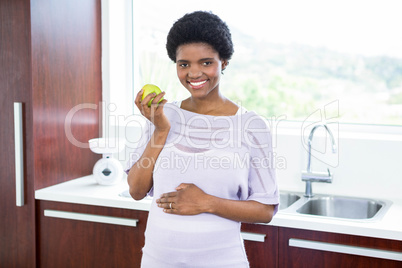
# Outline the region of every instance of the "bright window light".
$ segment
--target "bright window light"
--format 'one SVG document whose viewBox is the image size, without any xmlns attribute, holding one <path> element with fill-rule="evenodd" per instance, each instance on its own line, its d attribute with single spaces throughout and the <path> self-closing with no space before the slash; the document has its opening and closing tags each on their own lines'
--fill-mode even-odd
<svg viewBox="0 0 402 268">
<path fill-rule="evenodd" d="M 174 22 L 186 13 L 198 10 L 211 11 L 221 17 L 228 25 L 231 30 L 235 49 L 234 55 L 222 79 L 221 89 L 225 95 L 237 103 L 266 117 L 285 116 L 287 120 L 303 121 L 319 108 L 332 103 L 337 103 L 339 108 L 336 114 L 340 123 L 387 125 L 402 125 L 402 36 L 399 32 L 402 21 L 400 14 L 402 4 L 399 0 L 365 1 L 361 0 L 347 1 L 298 0 L 268 1 L 247 0 L 242 2 L 207 0 L 199 1 L 177 0 L 168 1 L 158 0 L 149 1 L 133 0 L 134 90 L 136 94 L 143 84 L 154 83 L 167 92 L 166 98 L 170 101 L 188 98 L 187 90 L 177 80 L 175 64 L 169 60 L 165 47 L 167 33 Z"/>
</svg>

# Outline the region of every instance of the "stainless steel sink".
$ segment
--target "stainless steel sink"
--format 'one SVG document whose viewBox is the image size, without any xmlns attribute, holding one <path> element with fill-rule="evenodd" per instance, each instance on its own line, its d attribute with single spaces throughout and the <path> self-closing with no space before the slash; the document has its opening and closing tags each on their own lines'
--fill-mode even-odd
<svg viewBox="0 0 402 268">
<path fill-rule="evenodd" d="M 320 197 L 311 199 L 304 203 L 300 208 L 296 210 L 298 213 L 330 217 L 352 219 L 371 219 L 385 206 L 385 202 L 369 199 L 355 198 L 351 198 L 331 196 Z"/>
<path fill-rule="evenodd" d="M 297 201 L 301 198 L 301 195 L 296 194 L 287 192 L 280 192 L 280 199 L 279 210 L 282 210 L 287 208 Z"/>
<path fill-rule="evenodd" d="M 280 204 L 279 209 L 281 213 L 319 217 L 358 221 L 377 221 L 382 218 L 392 203 L 386 200 L 378 200 L 367 198 L 360 198 L 318 194 L 311 198 L 303 196 L 303 193 L 293 192 L 286 192 L 280 192 Z"/>
</svg>

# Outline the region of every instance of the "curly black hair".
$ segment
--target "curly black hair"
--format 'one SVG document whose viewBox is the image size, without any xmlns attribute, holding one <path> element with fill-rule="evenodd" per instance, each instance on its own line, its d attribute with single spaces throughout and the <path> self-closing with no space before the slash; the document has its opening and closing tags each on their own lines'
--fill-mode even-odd
<svg viewBox="0 0 402 268">
<path fill-rule="evenodd" d="M 216 15 L 211 12 L 201 11 L 194 11 L 196 12 L 188 13 L 174 23 L 168 34 L 166 47 L 169 58 L 174 62 L 176 62 L 176 51 L 179 46 L 185 44 L 202 42 L 211 45 L 218 53 L 221 59 L 225 60 L 229 60 L 233 54 L 234 50 L 230 31 L 227 25 Z"/>
</svg>

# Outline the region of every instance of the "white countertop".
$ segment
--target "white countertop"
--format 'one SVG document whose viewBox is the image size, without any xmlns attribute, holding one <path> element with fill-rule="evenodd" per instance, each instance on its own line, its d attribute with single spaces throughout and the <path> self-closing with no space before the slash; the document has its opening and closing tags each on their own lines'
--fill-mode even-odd
<svg viewBox="0 0 402 268">
<path fill-rule="evenodd" d="M 312 230 L 364 236 L 397 240 L 402 240 L 402 199 L 393 200 L 389 209 L 382 219 L 376 222 L 353 221 L 344 219 L 336 219 L 317 216 L 294 214 L 289 214 L 279 211 L 269 225 Z M 117 185 L 109 186 L 99 185 L 91 175 L 76 179 L 35 191 L 35 199 L 42 200 L 71 203 L 119 208 L 147 211 L 151 208 L 152 198 L 146 198 L 140 201 L 136 201 L 128 196 L 121 196 L 122 193 L 128 190 L 127 182 L 123 181 Z"/>
<path fill-rule="evenodd" d="M 87 176 L 72 180 L 35 191 L 35 199 L 42 200 L 62 202 L 80 204 L 129 209 L 148 211 L 150 210 L 152 199 L 150 198 L 146 198 L 140 201 L 136 201 L 130 197 L 121 196 L 120 194 L 128 190 L 128 185 L 126 181 L 123 181 L 119 184 L 107 186 L 98 184 L 95 180 L 92 175 Z"/>
</svg>

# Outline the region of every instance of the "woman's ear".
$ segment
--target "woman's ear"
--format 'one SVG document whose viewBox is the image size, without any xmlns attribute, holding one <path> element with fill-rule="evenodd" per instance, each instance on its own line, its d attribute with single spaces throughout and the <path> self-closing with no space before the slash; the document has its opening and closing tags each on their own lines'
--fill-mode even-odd
<svg viewBox="0 0 402 268">
<path fill-rule="evenodd" d="M 226 68 L 229 64 L 229 61 L 227 60 L 222 60 L 222 71 L 226 69 Z"/>
</svg>

